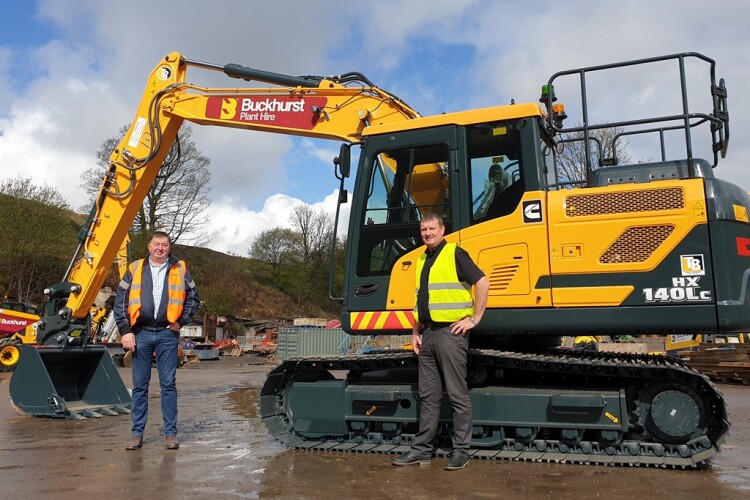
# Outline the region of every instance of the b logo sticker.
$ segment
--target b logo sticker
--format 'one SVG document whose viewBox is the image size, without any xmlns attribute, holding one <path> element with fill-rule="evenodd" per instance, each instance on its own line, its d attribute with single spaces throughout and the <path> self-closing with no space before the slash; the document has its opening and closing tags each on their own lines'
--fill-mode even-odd
<svg viewBox="0 0 750 500">
<path fill-rule="evenodd" d="M 704 256 L 700 253 L 695 255 L 680 255 L 681 267 L 681 272 L 683 276 L 705 275 Z"/>
</svg>

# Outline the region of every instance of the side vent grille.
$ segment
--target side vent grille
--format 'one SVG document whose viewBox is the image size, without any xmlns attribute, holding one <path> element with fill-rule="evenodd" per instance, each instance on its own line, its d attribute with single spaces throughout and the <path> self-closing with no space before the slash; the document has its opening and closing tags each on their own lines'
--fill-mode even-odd
<svg viewBox="0 0 750 500">
<path fill-rule="evenodd" d="M 576 195 L 567 197 L 565 203 L 565 209 L 567 217 L 577 217 L 608 214 L 615 214 L 639 212 L 650 212 L 683 209 L 685 205 L 684 192 L 681 187 L 611 193 L 604 193 L 585 195 Z"/>
<path fill-rule="evenodd" d="M 519 268 L 519 265 L 507 265 L 493 268 L 488 277 L 490 284 L 490 291 L 503 291 L 508 289 Z"/>
<path fill-rule="evenodd" d="M 653 253 L 670 235 L 676 227 L 672 225 L 655 225 L 653 226 L 638 226 L 629 228 L 621 234 L 605 252 L 600 257 L 599 262 L 603 264 L 636 263 L 646 261 Z"/>
</svg>

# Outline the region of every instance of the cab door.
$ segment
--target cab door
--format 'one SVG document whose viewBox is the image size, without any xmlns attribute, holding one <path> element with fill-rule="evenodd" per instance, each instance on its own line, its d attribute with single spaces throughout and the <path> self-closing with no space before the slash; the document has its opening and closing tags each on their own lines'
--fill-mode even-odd
<svg viewBox="0 0 750 500">
<path fill-rule="evenodd" d="M 466 197 L 469 202 L 468 225 L 460 231 L 460 244 L 471 255 L 490 281 L 488 310 L 550 306 L 551 302 L 549 287 L 539 286 L 549 275 L 549 262 L 546 205 L 546 192 L 539 188 L 538 173 L 543 162 L 540 152 L 541 144 L 532 119 L 517 119 L 478 124 L 466 127 Z M 499 325 L 489 325 L 495 320 L 502 321 L 505 327 L 509 327 L 509 315 L 503 314 L 497 315 L 490 313 L 483 322 L 484 327 L 492 328 Z"/>
<path fill-rule="evenodd" d="M 421 130 L 415 130 L 369 137 L 362 152 L 356 180 L 350 220 L 346 277 L 345 275 L 346 309 L 341 325 L 353 329 L 410 330 L 413 319 L 408 316 L 413 308 L 415 262 L 422 244 L 419 232 L 419 221 L 427 211 L 439 213 L 445 221 L 448 232 L 452 231 L 453 206 L 457 201 L 453 199 L 452 185 L 456 162 L 457 135 L 455 126 L 444 126 Z M 381 311 L 399 311 L 398 321 L 393 323 L 394 314 L 381 314 Z"/>
</svg>

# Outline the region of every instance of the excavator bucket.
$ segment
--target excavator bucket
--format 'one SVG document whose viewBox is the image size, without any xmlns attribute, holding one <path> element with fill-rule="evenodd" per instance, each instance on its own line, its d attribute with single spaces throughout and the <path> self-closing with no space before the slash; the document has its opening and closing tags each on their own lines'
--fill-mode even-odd
<svg viewBox="0 0 750 500">
<path fill-rule="evenodd" d="M 10 381 L 9 389 L 11 401 L 19 413 L 31 416 L 42 416 L 73 419 L 130 413 L 131 405 L 131 397 L 113 363 L 105 345 L 99 344 L 84 346 L 64 347 L 37 345 L 23 345 L 19 363 Z"/>
</svg>

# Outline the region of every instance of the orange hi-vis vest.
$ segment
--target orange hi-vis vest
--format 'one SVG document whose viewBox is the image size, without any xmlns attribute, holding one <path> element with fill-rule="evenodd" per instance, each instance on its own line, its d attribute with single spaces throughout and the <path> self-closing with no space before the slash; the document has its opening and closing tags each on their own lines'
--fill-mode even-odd
<svg viewBox="0 0 750 500">
<path fill-rule="evenodd" d="M 180 260 L 168 270 L 167 279 L 168 290 L 167 295 L 167 305 L 166 316 L 170 324 L 178 321 L 182 314 L 186 298 L 185 279 L 186 264 Z M 141 314 L 142 276 L 143 270 L 138 271 L 145 261 L 145 259 L 140 259 L 130 264 L 129 269 L 132 279 L 128 299 L 128 311 L 130 318 L 130 324 L 132 328 L 135 325 Z M 158 316 L 158 311 L 154 311 L 154 315 Z"/>
</svg>

